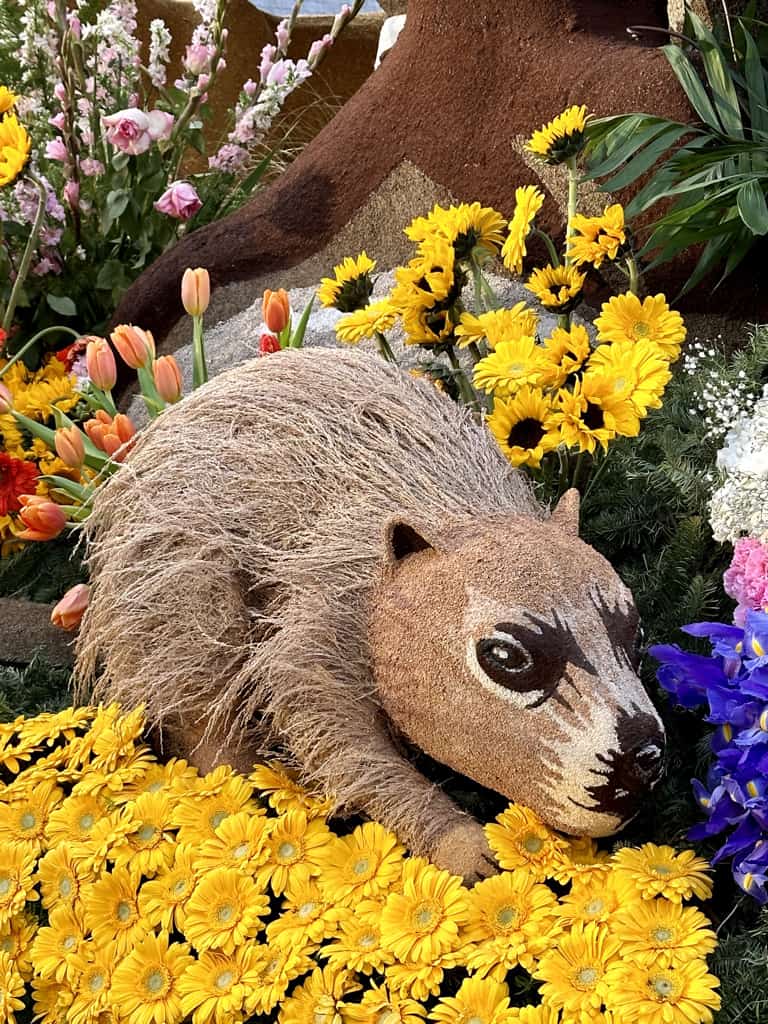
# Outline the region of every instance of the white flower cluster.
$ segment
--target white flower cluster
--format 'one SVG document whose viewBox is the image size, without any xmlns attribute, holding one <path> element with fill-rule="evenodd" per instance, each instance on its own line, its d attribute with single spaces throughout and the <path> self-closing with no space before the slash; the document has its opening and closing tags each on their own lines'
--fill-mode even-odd
<svg viewBox="0 0 768 1024">
<path fill-rule="evenodd" d="M 172 41 L 172 35 L 165 22 L 161 19 L 152 19 L 149 28 L 150 37 L 149 46 L 149 53 L 147 69 L 151 82 L 157 89 L 165 86 L 167 75 L 167 67 L 170 57 L 170 45 Z"/>
<path fill-rule="evenodd" d="M 692 378 L 695 384 L 696 394 L 690 413 L 705 424 L 705 438 L 720 444 L 731 426 L 746 415 L 754 405 L 756 398 L 755 387 L 743 369 L 735 374 L 727 370 L 721 347 L 722 336 L 718 335 L 714 343 L 694 338 L 687 347 L 682 360 L 682 372 Z"/>
<path fill-rule="evenodd" d="M 710 510 L 710 519 L 715 539 L 734 541 L 743 535 L 760 536 L 768 532 L 768 385 L 761 399 L 756 402 L 751 416 L 744 415 L 733 425 L 726 438 L 726 444 L 718 454 L 717 465 L 725 474 L 723 485 L 713 493 Z"/>
</svg>

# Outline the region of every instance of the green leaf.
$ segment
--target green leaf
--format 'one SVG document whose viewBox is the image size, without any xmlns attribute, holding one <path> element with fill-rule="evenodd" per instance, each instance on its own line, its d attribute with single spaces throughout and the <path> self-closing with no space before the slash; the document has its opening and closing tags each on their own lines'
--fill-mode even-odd
<svg viewBox="0 0 768 1024">
<path fill-rule="evenodd" d="M 737 208 L 742 221 L 754 235 L 765 235 L 768 231 L 768 207 L 764 193 L 757 180 L 752 179 L 742 185 L 737 194 Z"/>
<path fill-rule="evenodd" d="M 602 177 L 616 170 L 640 149 L 663 132 L 669 130 L 672 122 L 654 118 L 652 123 L 642 127 L 644 115 L 631 114 L 619 122 L 606 136 L 602 145 L 600 154 L 594 154 L 601 158 L 587 161 L 585 178 L 590 179 Z"/>
<path fill-rule="evenodd" d="M 688 127 L 671 125 L 658 134 L 635 158 L 631 160 L 613 177 L 602 183 L 601 188 L 611 192 L 620 190 L 631 184 L 653 167 L 661 158 L 665 152 L 677 143 L 681 137 L 689 131 Z"/>
<path fill-rule="evenodd" d="M 701 120 L 718 132 L 722 131 L 721 123 L 693 65 L 684 52 L 677 45 L 669 44 L 661 48 L 668 60 L 689 101 Z"/>
<path fill-rule="evenodd" d="M 313 295 L 307 304 L 303 312 L 297 328 L 293 333 L 290 342 L 290 347 L 297 348 L 303 347 L 302 346 L 308 322 L 314 302 L 315 296 Z"/>
<path fill-rule="evenodd" d="M 122 171 L 128 166 L 130 159 L 129 154 L 119 151 L 114 153 L 111 161 L 113 169 L 117 171 Z"/>
<path fill-rule="evenodd" d="M 726 133 L 736 137 L 743 137 L 743 123 L 737 95 L 732 76 L 719 44 L 714 36 L 699 17 L 689 7 L 687 14 L 702 56 L 715 108 Z"/>
<path fill-rule="evenodd" d="M 51 309 L 63 316 L 72 317 L 77 316 L 77 308 L 72 299 L 66 296 L 60 296 L 49 293 L 46 293 L 46 301 Z"/>
<path fill-rule="evenodd" d="M 105 211 L 112 222 L 117 220 L 125 211 L 129 204 L 131 199 L 131 195 L 130 191 L 123 189 L 118 189 L 108 192 L 105 203 Z"/>
<path fill-rule="evenodd" d="M 118 260 L 113 259 L 103 262 L 96 279 L 96 288 L 100 290 L 111 290 L 115 288 L 120 287 L 126 282 L 126 272 L 123 263 Z"/>
<path fill-rule="evenodd" d="M 753 37 L 741 23 L 745 43 L 744 66 L 749 107 L 750 124 L 753 131 L 768 132 L 768 97 L 766 93 L 766 75 L 757 45 Z"/>
</svg>

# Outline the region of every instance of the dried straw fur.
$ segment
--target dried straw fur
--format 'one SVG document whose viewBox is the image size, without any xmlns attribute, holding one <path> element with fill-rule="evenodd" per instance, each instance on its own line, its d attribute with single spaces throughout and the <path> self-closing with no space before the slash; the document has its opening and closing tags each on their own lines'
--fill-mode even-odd
<svg viewBox="0 0 768 1024">
<path fill-rule="evenodd" d="M 503 514 L 542 516 L 523 478 L 509 467 L 486 429 L 430 385 L 410 377 L 377 358 L 340 350 L 289 350 L 239 366 L 215 379 L 149 425 L 122 470 L 100 491 L 86 529 L 93 596 L 79 636 L 77 666 L 82 687 L 92 686 L 94 698 L 147 706 L 148 719 L 182 751 L 214 749 L 223 760 L 281 748 L 301 767 L 304 781 L 334 796 L 340 809 L 363 809 L 389 823 L 412 821 L 411 844 L 423 850 L 457 812 L 398 754 L 376 698 L 367 639 L 368 600 L 385 558 L 385 525 L 394 515 L 436 531 L 466 519 Z M 426 804 L 432 824 L 422 834 Z"/>
</svg>

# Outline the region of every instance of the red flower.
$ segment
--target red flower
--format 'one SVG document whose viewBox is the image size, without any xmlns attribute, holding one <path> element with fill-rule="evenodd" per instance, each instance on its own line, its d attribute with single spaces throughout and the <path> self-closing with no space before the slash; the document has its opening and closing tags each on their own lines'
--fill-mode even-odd
<svg viewBox="0 0 768 1024">
<path fill-rule="evenodd" d="M 2 349 L 5 341 L 6 341 L 8 336 L 6 331 L 0 327 L 0 349 Z"/>
<path fill-rule="evenodd" d="M 280 351 L 281 348 L 279 340 L 275 335 L 268 333 L 263 333 L 260 338 L 259 354 L 262 356 Z"/>
<path fill-rule="evenodd" d="M 10 512 L 18 511 L 21 507 L 20 496 L 25 494 L 34 493 L 38 476 L 37 468 L 34 463 L 15 458 L 4 452 L 0 452 L 0 515 L 6 515 Z"/>
</svg>

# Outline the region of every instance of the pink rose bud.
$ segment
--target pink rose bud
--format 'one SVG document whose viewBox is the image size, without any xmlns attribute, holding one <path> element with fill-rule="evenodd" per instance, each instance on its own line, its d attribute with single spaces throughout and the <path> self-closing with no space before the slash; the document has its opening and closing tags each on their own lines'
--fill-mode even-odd
<svg viewBox="0 0 768 1024">
<path fill-rule="evenodd" d="M 5 415 L 10 413 L 13 407 L 13 396 L 9 388 L 0 382 L 0 415 Z"/>
<path fill-rule="evenodd" d="M 167 355 L 157 359 L 153 366 L 154 383 L 160 397 L 167 403 L 175 403 L 181 398 L 183 385 L 180 368 L 173 356 Z"/>
<path fill-rule="evenodd" d="M 210 83 L 210 75 L 206 73 L 199 75 L 196 85 L 198 92 L 202 94 L 206 91 Z"/>
<path fill-rule="evenodd" d="M 110 339 L 123 360 L 130 368 L 137 369 L 150 365 L 155 356 L 155 346 L 153 337 L 150 332 L 131 325 L 118 325 L 110 335 Z"/>
<path fill-rule="evenodd" d="M 89 603 L 90 589 L 87 584 L 78 584 L 68 590 L 55 606 L 51 615 L 51 623 L 67 631 L 74 631 L 79 625 Z"/>
<path fill-rule="evenodd" d="M 154 204 L 154 208 L 159 212 L 183 221 L 189 220 L 201 207 L 202 203 L 195 189 L 188 181 L 174 181 Z"/>
<path fill-rule="evenodd" d="M 94 337 L 88 343 L 86 350 L 86 366 L 89 379 L 98 388 L 105 391 L 109 391 L 115 386 L 117 375 L 116 361 L 112 349 L 104 338 Z"/>
<path fill-rule="evenodd" d="M 78 208 L 79 204 L 80 187 L 78 182 L 71 180 L 66 182 L 63 191 L 64 197 L 70 208 L 74 210 Z"/>
<path fill-rule="evenodd" d="M 208 271 L 203 268 L 187 268 L 184 273 L 181 286 L 181 293 L 182 303 L 186 312 L 191 316 L 196 317 L 202 316 L 207 309 L 210 301 L 210 279 Z"/>
<path fill-rule="evenodd" d="M 77 426 L 58 428 L 55 433 L 55 448 L 58 455 L 69 468 L 79 468 L 83 463 L 85 456 L 84 440 L 83 435 Z"/>
<path fill-rule="evenodd" d="M 54 87 L 54 95 L 59 102 L 64 102 L 67 96 L 66 90 L 63 82 L 57 82 Z"/>
<path fill-rule="evenodd" d="M 49 141 L 46 145 L 45 154 L 47 158 L 59 162 L 67 162 L 68 158 L 68 151 L 61 137 L 57 137 L 53 140 Z"/>
<path fill-rule="evenodd" d="M 243 91 L 250 99 L 257 93 L 258 89 L 258 84 L 249 78 L 243 85 Z"/>
</svg>

